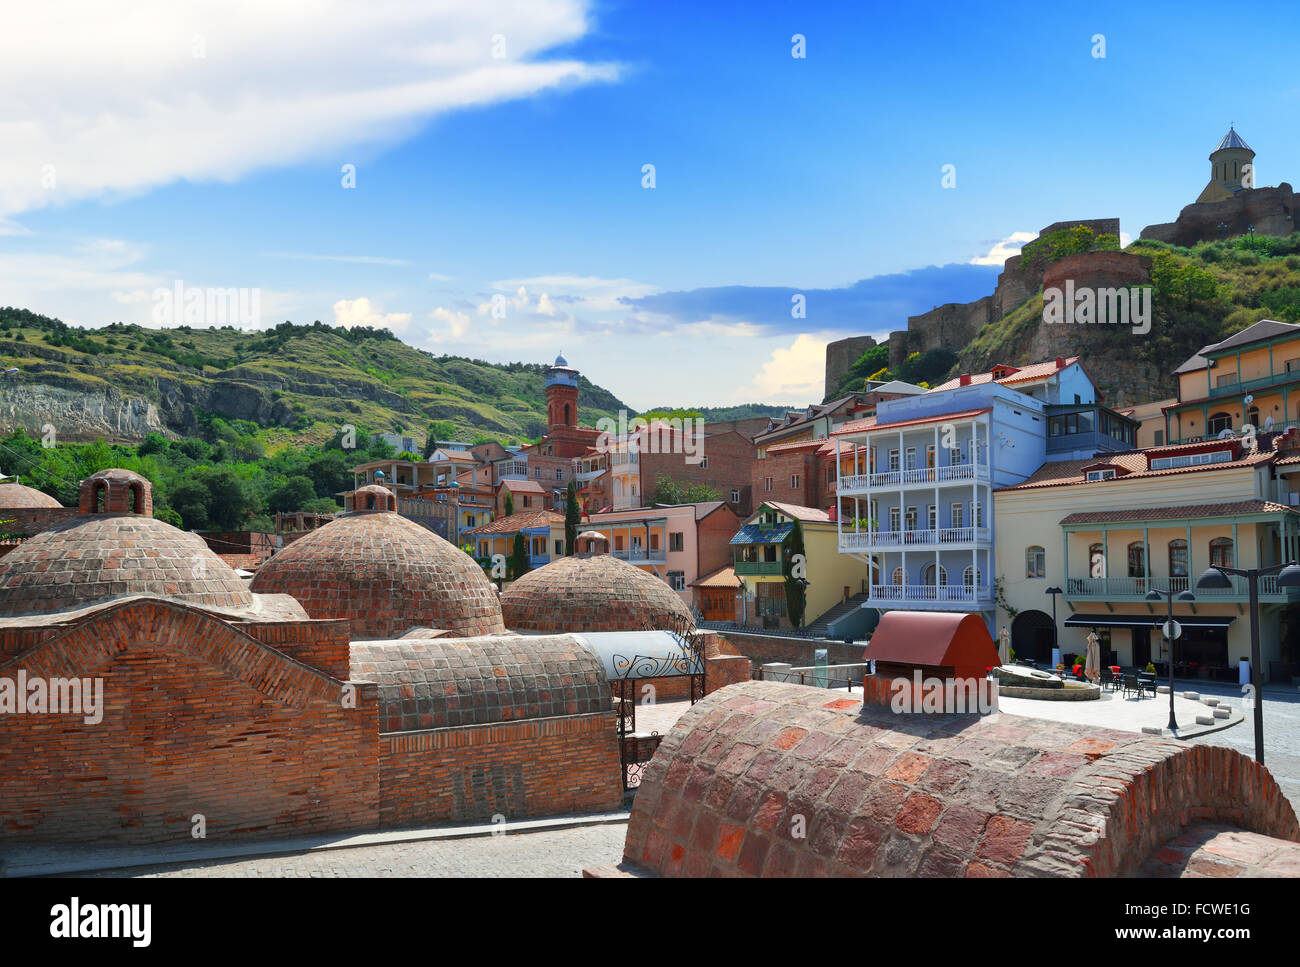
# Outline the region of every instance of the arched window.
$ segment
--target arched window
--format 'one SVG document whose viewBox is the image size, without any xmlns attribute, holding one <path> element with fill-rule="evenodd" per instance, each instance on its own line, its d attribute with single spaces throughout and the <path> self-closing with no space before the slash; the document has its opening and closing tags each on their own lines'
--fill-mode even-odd
<svg viewBox="0 0 1300 967">
<path fill-rule="evenodd" d="M 1169 576 L 1173 578 L 1181 578 L 1186 579 L 1188 575 L 1188 545 L 1186 539 L 1176 539 L 1168 542 Z"/>
<path fill-rule="evenodd" d="M 936 566 L 933 562 L 925 566 L 923 582 L 928 586 L 947 586 L 947 577 L 946 570 L 942 565 Z"/>
<path fill-rule="evenodd" d="M 1210 540 L 1209 545 L 1210 562 L 1211 566 L 1235 567 L 1234 542 L 1229 538 L 1220 537 Z"/>
<path fill-rule="evenodd" d="M 1132 578 L 1143 578 L 1147 576 L 1146 567 L 1146 556 L 1144 543 L 1140 541 L 1129 543 L 1127 550 L 1128 570 L 1128 576 Z"/>
<path fill-rule="evenodd" d="M 1089 576 L 1093 578 L 1106 578 L 1106 567 L 1103 543 L 1092 543 L 1089 548 Z"/>
<path fill-rule="evenodd" d="M 1211 437 L 1216 436 L 1224 430 L 1232 428 L 1232 419 L 1230 414 L 1223 411 L 1214 413 L 1210 416 L 1208 424 L 1208 433 Z"/>
<path fill-rule="evenodd" d="M 896 586 L 901 586 L 905 584 L 905 574 L 904 570 L 901 566 L 895 568 L 892 574 L 892 584 Z"/>
<path fill-rule="evenodd" d="M 967 565 L 963 572 L 963 586 L 967 588 L 972 588 L 976 586 L 980 583 L 980 576 L 979 569 L 974 565 Z"/>
<path fill-rule="evenodd" d="M 571 412 L 569 403 L 565 403 L 564 408 L 564 423 L 567 427 L 571 422 L 570 416 L 570 412 Z"/>
<path fill-rule="evenodd" d="M 1026 578 L 1045 578 L 1045 548 L 1035 545 L 1026 548 Z"/>
<path fill-rule="evenodd" d="M 100 513 L 106 512 L 107 508 L 108 488 L 106 482 L 101 480 L 95 484 L 94 491 L 94 502 L 95 512 Z"/>
<path fill-rule="evenodd" d="M 366 509 L 372 510 L 376 508 L 375 497 L 373 494 L 368 494 L 366 497 Z"/>
</svg>

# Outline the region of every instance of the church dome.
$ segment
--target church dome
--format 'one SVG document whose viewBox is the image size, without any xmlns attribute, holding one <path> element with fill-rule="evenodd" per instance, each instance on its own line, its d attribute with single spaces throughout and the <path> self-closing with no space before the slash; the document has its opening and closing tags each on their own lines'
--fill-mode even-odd
<svg viewBox="0 0 1300 967">
<path fill-rule="evenodd" d="M 682 599 L 657 577 L 607 554 L 586 557 L 562 557 L 517 579 L 502 594 L 501 603 L 506 626 L 512 630 L 546 632 L 667 630 L 693 626 L 692 616 Z"/>
<path fill-rule="evenodd" d="M 59 501 L 39 490 L 16 483 L 0 483 L 0 509 L 29 509 L 58 508 L 62 507 Z"/>
<path fill-rule="evenodd" d="M 352 639 L 398 638 L 414 627 L 442 628 L 462 637 L 504 632 L 498 595 L 480 567 L 467 555 L 431 531 L 391 511 L 372 511 L 343 516 L 301 537 L 263 564 L 251 582 L 255 593 L 283 593 L 295 597 L 313 619 L 349 618 Z"/>
<path fill-rule="evenodd" d="M 0 615 L 9 616 L 71 610 L 125 596 L 147 595 L 228 609 L 248 609 L 255 601 L 239 576 L 198 537 L 150 516 L 139 514 L 86 515 L 28 538 L 0 561 Z"/>
</svg>

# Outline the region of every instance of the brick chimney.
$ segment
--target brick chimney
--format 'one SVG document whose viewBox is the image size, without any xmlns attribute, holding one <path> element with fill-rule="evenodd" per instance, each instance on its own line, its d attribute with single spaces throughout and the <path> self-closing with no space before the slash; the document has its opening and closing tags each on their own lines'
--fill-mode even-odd
<svg viewBox="0 0 1300 967">
<path fill-rule="evenodd" d="M 968 373 L 964 373 L 959 376 L 959 386 L 967 386 L 971 384 L 971 375 Z"/>
<path fill-rule="evenodd" d="M 1055 366 L 1057 370 L 1065 369 L 1066 362 L 1064 358 L 1058 356 L 1055 361 Z"/>
</svg>

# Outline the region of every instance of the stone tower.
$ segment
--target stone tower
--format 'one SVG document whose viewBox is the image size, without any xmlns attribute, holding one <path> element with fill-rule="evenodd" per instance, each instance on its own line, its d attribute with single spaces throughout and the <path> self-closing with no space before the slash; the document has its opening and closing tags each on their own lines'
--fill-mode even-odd
<svg viewBox="0 0 1300 967">
<path fill-rule="evenodd" d="M 152 516 L 152 497 L 150 480 L 124 469 L 107 469 L 98 472 L 81 481 L 79 491 L 79 509 L 82 514 L 136 514 Z"/>
<path fill-rule="evenodd" d="M 1209 156 L 1211 163 L 1211 180 L 1198 198 L 1197 203 L 1218 201 L 1230 198 L 1245 188 L 1253 188 L 1255 183 L 1253 176 L 1243 181 L 1247 165 L 1252 165 L 1255 152 L 1247 145 L 1232 126 Z"/>
<path fill-rule="evenodd" d="M 572 428 L 578 426 L 578 418 L 579 372 L 574 368 L 569 366 L 563 355 L 559 355 L 552 366 L 547 371 L 546 390 L 548 432 L 553 432 L 559 428 Z"/>
</svg>

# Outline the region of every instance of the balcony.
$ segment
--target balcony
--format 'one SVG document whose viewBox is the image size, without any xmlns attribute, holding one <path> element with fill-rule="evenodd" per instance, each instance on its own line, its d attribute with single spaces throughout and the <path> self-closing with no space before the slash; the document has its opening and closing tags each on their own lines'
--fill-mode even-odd
<svg viewBox="0 0 1300 967">
<path fill-rule="evenodd" d="M 971 464 L 970 463 L 929 468 L 902 469 L 873 473 L 842 476 L 839 483 L 839 493 L 846 496 L 870 490 L 888 488 L 893 489 L 978 482 L 987 482 L 989 478 L 989 468 L 987 464 Z"/>
<path fill-rule="evenodd" d="M 868 606 L 886 606 L 887 602 L 925 605 L 956 604 L 991 604 L 993 599 L 992 587 L 985 585 L 900 585 L 892 584 L 880 585 L 872 584 L 870 592 Z"/>
<path fill-rule="evenodd" d="M 1294 382 L 1300 376 L 1300 372 L 1292 371 L 1286 371 L 1265 377 L 1213 387 L 1210 389 L 1208 398 L 1212 399 L 1239 395 L 1259 389 L 1266 389 L 1286 383 Z"/>
<path fill-rule="evenodd" d="M 919 547 L 942 547 L 952 545 L 991 544 L 991 529 L 986 527 L 959 527 L 921 530 L 883 530 L 860 532 L 845 532 L 840 535 L 839 547 L 840 553 L 864 552 Z"/>
<path fill-rule="evenodd" d="M 736 561 L 734 565 L 734 572 L 738 577 L 749 576 L 782 576 L 782 561 Z"/>
<path fill-rule="evenodd" d="M 666 550 L 656 548 L 648 549 L 640 547 L 633 547 L 629 549 L 616 549 L 610 552 L 612 556 L 620 560 L 635 564 L 666 564 Z"/>
<path fill-rule="evenodd" d="M 1186 577 L 1156 577 L 1082 578 L 1067 578 L 1065 593 L 1067 600 L 1122 601 L 1142 601 L 1146 593 L 1153 588 L 1176 593 L 1191 589 L 1198 603 L 1226 602 L 1237 603 L 1249 601 L 1247 581 L 1244 577 L 1230 576 L 1233 588 L 1218 590 L 1195 589 L 1193 580 Z M 1286 589 L 1277 587 L 1277 574 L 1259 578 L 1259 598 L 1262 603 L 1275 603 L 1300 602 L 1300 589 Z"/>
</svg>

